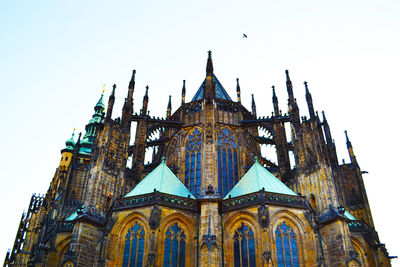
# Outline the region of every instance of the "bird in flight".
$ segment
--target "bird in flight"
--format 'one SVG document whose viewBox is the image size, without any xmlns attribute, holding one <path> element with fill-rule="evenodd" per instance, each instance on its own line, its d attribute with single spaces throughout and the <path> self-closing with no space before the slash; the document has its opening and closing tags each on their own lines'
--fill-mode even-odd
<svg viewBox="0 0 400 267">
<path fill-rule="evenodd" d="M 247 38 L 247 35 L 245 34 L 243 34 L 243 38 Z"/>
</svg>

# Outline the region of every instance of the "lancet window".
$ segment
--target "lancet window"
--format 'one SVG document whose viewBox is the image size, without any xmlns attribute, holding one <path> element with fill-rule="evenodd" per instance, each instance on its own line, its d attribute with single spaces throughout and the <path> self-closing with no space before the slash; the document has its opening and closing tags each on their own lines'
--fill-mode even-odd
<svg viewBox="0 0 400 267">
<path fill-rule="evenodd" d="M 145 240 L 145 231 L 143 227 L 136 222 L 134 226 L 130 229 L 128 231 L 125 237 L 125 242 L 123 258 L 123 262 L 122 267 L 143 267 L 143 259 Z"/>
<path fill-rule="evenodd" d="M 179 226 L 176 222 L 175 224 L 171 226 L 167 229 L 164 244 L 164 252 L 163 267 L 185 267 L 186 241 L 186 237 L 183 230 Z"/>
<path fill-rule="evenodd" d="M 233 238 L 234 240 L 234 267 L 247 267 L 256 266 L 255 241 L 254 234 L 251 228 L 243 223 L 236 231 Z"/>
<path fill-rule="evenodd" d="M 189 135 L 186 146 L 185 165 L 185 184 L 191 193 L 197 197 L 200 193 L 201 169 L 201 146 L 202 142 L 200 130 L 197 128 Z"/>
<path fill-rule="evenodd" d="M 238 152 L 238 146 L 237 141 L 233 132 L 227 128 L 223 128 L 223 129 L 219 131 L 218 140 L 218 185 L 219 191 L 223 197 L 229 192 L 238 181 L 239 175 Z"/>
<path fill-rule="evenodd" d="M 277 267 L 299 267 L 299 263 L 297 245 L 297 238 L 295 234 L 292 229 L 284 222 L 279 226 L 278 226 L 275 232 L 277 255 Z"/>
</svg>

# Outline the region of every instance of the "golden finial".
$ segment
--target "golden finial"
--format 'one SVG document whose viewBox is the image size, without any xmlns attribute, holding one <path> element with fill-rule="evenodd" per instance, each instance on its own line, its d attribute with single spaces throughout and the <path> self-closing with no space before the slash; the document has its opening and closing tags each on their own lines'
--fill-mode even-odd
<svg viewBox="0 0 400 267">
<path fill-rule="evenodd" d="M 75 131 L 77 129 L 75 128 L 72 130 Z"/>
<path fill-rule="evenodd" d="M 105 90 L 106 84 L 103 84 L 102 94 L 103 92 L 104 94 Z"/>
</svg>

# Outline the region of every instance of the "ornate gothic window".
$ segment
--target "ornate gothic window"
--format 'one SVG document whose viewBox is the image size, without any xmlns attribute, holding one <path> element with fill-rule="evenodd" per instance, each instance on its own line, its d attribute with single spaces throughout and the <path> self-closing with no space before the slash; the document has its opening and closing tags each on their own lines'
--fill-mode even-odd
<svg viewBox="0 0 400 267">
<path fill-rule="evenodd" d="M 255 240 L 253 232 L 250 227 L 242 223 L 242 225 L 236 230 L 233 238 L 234 240 L 234 267 L 247 267 L 256 266 L 255 245 Z"/>
<path fill-rule="evenodd" d="M 185 185 L 193 195 L 197 197 L 200 193 L 201 169 L 201 146 L 202 142 L 200 129 L 196 128 L 189 136 L 186 146 L 185 167 Z"/>
<path fill-rule="evenodd" d="M 163 267 L 184 267 L 185 265 L 186 237 L 182 229 L 181 229 L 176 222 L 175 224 L 169 227 L 166 233 L 164 244 L 164 254 Z"/>
<path fill-rule="evenodd" d="M 277 263 L 278 267 L 298 267 L 299 263 L 297 245 L 297 239 L 292 229 L 283 222 L 275 231 L 276 238 L 277 258 Z"/>
<path fill-rule="evenodd" d="M 238 147 L 237 142 L 232 131 L 227 128 L 223 128 L 219 133 L 218 138 L 218 186 L 219 190 L 223 197 L 229 192 L 238 181 L 239 175 L 238 152 Z"/>
<path fill-rule="evenodd" d="M 145 240 L 145 231 L 141 225 L 136 222 L 136 223 L 128 232 L 125 237 L 125 244 L 123 258 L 123 267 L 143 267 L 143 259 Z"/>
</svg>

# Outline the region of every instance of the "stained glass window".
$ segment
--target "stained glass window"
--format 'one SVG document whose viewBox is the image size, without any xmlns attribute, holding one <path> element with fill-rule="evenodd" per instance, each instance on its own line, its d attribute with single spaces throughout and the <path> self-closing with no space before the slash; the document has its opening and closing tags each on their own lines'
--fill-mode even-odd
<svg viewBox="0 0 400 267">
<path fill-rule="evenodd" d="M 186 146 L 185 165 L 185 184 L 191 193 L 197 197 L 200 193 L 201 168 L 201 143 L 202 145 L 201 134 L 199 128 L 197 128 L 189 135 Z"/>
<path fill-rule="evenodd" d="M 298 267 L 299 263 L 297 245 L 297 239 L 292 229 L 283 222 L 275 231 L 276 238 L 277 258 L 277 263 L 278 267 Z"/>
<path fill-rule="evenodd" d="M 218 185 L 219 191 L 223 197 L 229 192 L 238 181 L 239 176 L 238 151 L 238 145 L 234 135 L 232 131 L 227 128 L 224 128 L 219 131 L 218 140 Z"/>
<path fill-rule="evenodd" d="M 176 222 L 175 224 L 171 226 L 167 229 L 164 244 L 164 252 L 163 267 L 185 267 L 186 237 L 182 229 L 181 229 Z"/>
<path fill-rule="evenodd" d="M 132 228 L 128 230 L 128 232 L 125 237 L 125 243 L 123 257 L 123 262 L 122 267 L 143 267 L 143 259 L 145 239 L 145 231 L 141 225 L 136 222 L 136 224 Z"/>
<path fill-rule="evenodd" d="M 255 245 L 255 240 L 253 232 L 251 228 L 243 223 L 236 231 L 233 238 L 234 240 L 234 267 L 249 267 L 256 266 Z"/>
</svg>

